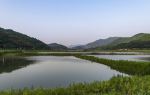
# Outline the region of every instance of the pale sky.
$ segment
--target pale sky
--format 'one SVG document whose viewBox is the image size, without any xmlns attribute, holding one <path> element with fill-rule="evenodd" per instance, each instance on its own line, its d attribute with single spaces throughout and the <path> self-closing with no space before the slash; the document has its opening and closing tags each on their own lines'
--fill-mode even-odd
<svg viewBox="0 0 150 95">
<path fill-rule="evenodd" d="M 28 35 L 39 39 L 46 43 L 58 43 L 66 45 L 84 44 L 101 38 L 105 38 L 115 36 L 131 36 L 138 33 L 150 33 L 150 0 L 0 0 L 0 27 L 4 28 L 8 28 Z"/>
</svg>

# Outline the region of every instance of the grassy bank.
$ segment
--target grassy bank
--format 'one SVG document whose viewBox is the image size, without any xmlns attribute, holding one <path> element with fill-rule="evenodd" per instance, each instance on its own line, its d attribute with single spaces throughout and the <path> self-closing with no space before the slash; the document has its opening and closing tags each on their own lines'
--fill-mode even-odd
<svg viewBox="0 0 150 95">
<path fill-rule="evenodd" d="M 0 56 L 7 56 L 11 55 L 15 56 L 15 55 L 23 53 L 23 51 L 19 50 L 0 50 Z"/>
<path fill-rule="evenodd" d="M 146 50 L 134 51 L 119 51 L 115 50 L 99 51 L 85 51 L 87 52 L 81 51 L 57 51 L 59 52 L 55 51 L 41 50 L 0 50 L 0 56 L 5 55 L 21 55 L 32 56 L 36 55 L 34 56 L 47 55 L 53 55 L 51 54 L 55 55 L 59 55 L 57 56 L 61 55 L 64 56 L 62 55 L 66 55 L 70 56 L 68 55 L 79 54 L 94 55 L 135 55 L 139 54 L 137 55 L 142 54 L 150 54 L 150 52 L 147 51 L 150 51 L 150 50 Z"/>
<path fill-rule="evenodd" d="M 117 76 L 119 77 L 115 77 L 108 81 L 97 82 L 89 83 L 83 83 L 72 85 L 66 88 L 62 88 L 48 89 L 41 88 L 35 89 L 30 89 L 16 90 L 2 91 L 1 90 L 0 95 L 149 95 L 150 93 L 150 76 L 146 76 L 140 77 L 136 76 L 130 77 L 125 77 Z"/>
<path fill-rule="evenodd" d="M 99 58 L 93 56 L 79 55 L 75 55 L 75 57 L 91 61 L 103 64 L 108 66 L 111 67 L 111 68 L 124 73 L 131 75 L 150 75 L 150 62 L 138 62 L 132 61 L 118 60 L 114 60 Z"/>
<path fill-rule="evenodd" d="M 31 52 L 24 52 L 20 53 L 16 53 L 16 56 L 71 56 L 80 55 L 80 53 L 45 53 Z"/>
<path fill-rule="evenodd" d="M 8 51 L 2 51 L 4 52 L 0 52 L 0 56 L 7 56 L 11 55 L 16 56 L 72 56 L 77 54 L 71 53 L 40 53 L 35 51 L 29 52 L 31 51 L 10 51 L 12 52 Z"/>
</svg>

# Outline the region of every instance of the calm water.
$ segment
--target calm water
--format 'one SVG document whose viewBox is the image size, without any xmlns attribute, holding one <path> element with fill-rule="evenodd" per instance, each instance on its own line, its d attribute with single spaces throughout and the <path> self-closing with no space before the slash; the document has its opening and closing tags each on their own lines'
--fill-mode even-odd
<svg viewBox="0 0 150 95">
<path fill-rule="evenodd" d="M 92 55 L 100 58 L 103 58 L 115 60 L 123 60 L 136 61 L 146 61 L 150 62 L 150 55 Z"/>
<path fill-rule="evenodd" d="M 67 86 L 72 83 L 85 82 L 90 82 L 102 80 L 107 80 L 114 76 L 119 74 L 122 75 L 122 73 L 115 71 L 104 65 L 96 63 L 92 63 L 92 62 L 80 59 L 73 57 L 61 57 L 43 56 L 35 56 L 37 57 L 18 58 L 13 58 L 15 57 L 9 58 L 0 58 L 0 64 L 4 64 L 0 66 L 2 67 L 0 74 L 0 89 L 20 88 L 29 87 L 56 87 Z"/>
</svg>

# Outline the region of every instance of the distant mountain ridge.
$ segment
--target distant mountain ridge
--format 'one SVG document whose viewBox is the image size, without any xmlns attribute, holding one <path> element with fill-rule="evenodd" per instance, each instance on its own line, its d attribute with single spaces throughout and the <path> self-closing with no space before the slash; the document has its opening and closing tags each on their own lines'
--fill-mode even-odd
<svg viewBox="0 0 150 95">
<path fill-rule="evenodd" d="M 101 47 L 97 47 L 95 48 L 108 49 L 133 49 L 140 48 L 138 49 L 145 48 L 150 48 L 150 34 L 148 33 L 141 33 L 137 34 L 131 37 L 121 37 L 115 40 L 111 43 L 107 45 Z"/>
<path fill-rule="evenodd" d="M 47 45 L 53 50 L 67 50 L 69 48 L 65 46 L 57 43 L 52 43 Z"/>
<path fill-rule="evenodd" d="M 100 39 L 93 42 L 89 43 L 85 46 L 86 49 L 91 48 L 98 47 L 110 44 L 111 43 L 117 39 L 119 38 L 117 37 L 110 37 L 106 39 Z"/>
<path fill-rule="evenodd" d="M 88 49 L 102 46 L 107 45 L 111 43 L 117 39 L 119 38 L 117 37 L 110 37 L 106 39 L 100 39 L 93 42 L 89 43 L 85 45 L 82 45 L 78 46 L 72 48 L 74 49 Z"/>
<path fill-rule="evenodd" d="M 27 35 L 19 33 L 19 32 L 14 31 L 10 29 L 8 29 L 0 28 L 0 48 L 3 49 L 49 49 L 49 47 L 43 42 L 35 38 L 27 36 Z"/>
<path fill-rule="evenodd" d="M 128 49 L 133 48 L 150 48 L 150 34 L 148 33 L 141 33 L 137 34 L 131 37 L 121 38 L 114 41 L 108 46 L 111 47 L 107 49 L 125 49 L 126 47 L 126 49 L 130 48 Z"/>
<path fill-rule="evenodd" d="M 141 41 L 145 41 L 150 40 L 150 34 L 146 33 L 140 33 L 138 34 L 137 34 L 131 37 L 121 37 L 118 39 L 117 39 L 113 42 L 111 43 L 115 45 L 122 43 L 128 43 L 128 42 L 137 40 Z"/>
<path fill-rule="evenodd" d="M 118 49 L 133 48 L 150 48 L 150 34 L 148 33 L 140 33 L 138 34 L 137 34 L 131 37 L 112 37 L 105 39 L 100 39 L 93 42 L 89 43 L 88 44 L 75 47 L 73 48 L 75 49 L 86 50 L 87 48 L 87 50 L 102 49 Z"/>
</svg>

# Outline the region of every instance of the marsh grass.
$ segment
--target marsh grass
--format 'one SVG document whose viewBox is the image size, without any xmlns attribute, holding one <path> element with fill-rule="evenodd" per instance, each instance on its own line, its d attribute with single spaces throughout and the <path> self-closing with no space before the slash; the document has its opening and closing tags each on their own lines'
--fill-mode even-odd
<svg viewBox="0 0 150 95">
<path fill-rule="evenodd" d="M 133 61 L 119 60 L 113 60 L 100 58 L 92 56 L 82 55 L 75 55 L 75 57 L 87 60 L 94 62 L 95 62 L 106 65 L 112 68 L 113 69 L 114 69 L 123 73 L 125 73 L 131 75 L 150 75 L 150 62 L 137 62 Z"/>
<path fill-rule="evenodd" d="M 16 54 L 18 56 L 71 56 L 82 55 L 79 53 L 66 53 L 68 52 L 64 53 L 58 53 L 60 52 L 56 53 L 46 53 L 32 52 L 24 52 Z"/>
<path fill-rule="evenodd" d="M 12 90 L 2 91 L 1 90 L 0 95 L 149 95 L 150 93 L 150 76 L 145 76 L 141 77 L 137 76 L 129 77 L 115 76 L 117 77 L 113 77 L 111 80 L 107 81 L 103 81 L 99 82 L 99 81 L 91 83 L 82 83 L 70 85 L 69 87 L 65 88 L 56 88 L 50 89 L 38 88 L 34 88 L 30 89 L 26 88 L 21 90 Z"/>
<path fill-rule="evenodd" d="M 23 51 L 21 50 L 0 50 L 0 56 L 11 56 L 11 55 L 15 56 L 15 55 L 23 53 Z"/>
</svg>

